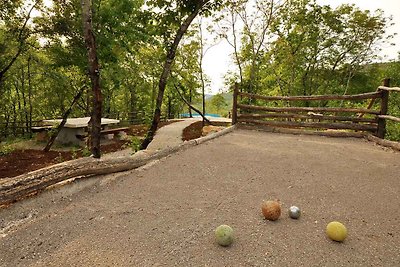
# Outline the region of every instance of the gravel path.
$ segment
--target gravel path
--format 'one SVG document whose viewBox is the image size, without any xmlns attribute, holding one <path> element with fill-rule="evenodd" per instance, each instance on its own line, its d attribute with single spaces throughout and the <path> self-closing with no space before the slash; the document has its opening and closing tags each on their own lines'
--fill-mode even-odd
<svg viewBox="0 0 400 267">
<path fill-rule="evenodd" d="M 158 129 L 153 141 L 149 145 L 146 150 L 150 153 L 156 152 L 160 150 L 177 146 L 184 142 L 182 140 L 182 135 L 183 129 L 198 121 L 202 120 L 198 118 L 190 118 L 192 119 L 187 119 L 177 122 L 168 125 Z"/>
<path fill-rule="evenodd" d="M 9 208 L 0 211 L 0 266 L 270 266 L 399 266 L 400 258 L 400 183 L 399 179 L 400 155 L 362 140 L 272 134 L 243 130 L 237 130 L 229 134 L 170 156 L 143 168 L 129 172 L 91 179 L 97 182 L 89 186 L 83 186 L 88 180 L 78 181 L 70 185 L 47 191 L 37 197 L 19 202 Z M 304 215 L 297 221 L 289 219 L 285 212 L 277 222 L 267 222 L 262 217 L 260 208 L 261 200 L 279 198 L 285 210 L 292 205 L 301 206 Z M 344 243 L 336 243 L 325 237 L 324 230 L 327 223 L 337 219 L 347 225 L 349 236 Z M 231 247 L 225 248 L 218 246 L 214 241 L 213 231 L 219 224 L 227 224 L 233 227 L 235 232 L 235 241 Z"/>
</svg>

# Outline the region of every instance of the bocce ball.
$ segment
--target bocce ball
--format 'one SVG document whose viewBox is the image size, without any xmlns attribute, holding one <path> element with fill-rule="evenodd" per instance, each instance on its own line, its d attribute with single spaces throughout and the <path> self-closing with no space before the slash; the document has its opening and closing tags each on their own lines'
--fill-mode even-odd
<svg viewBox="0 0 400 267">
<path fill-rule="evenodd" d="M 226 225 L 221 225 L 217 227 L 215 231 L 215 235 L 217 243 L 222 246 L 228 246 L 232 244 L 233 240 L 233 230 L 230 226 Z"/>
<path fill-rule="evenodd" d="M 276 220 L 280 217 L 281 213 L 281 207 L 279 202 L 277 201 L 264 201 L 262 205 L 262 212 L 264 216 L 267 220 L 275 221 Z"/>
<path fill-rule="evenodd" d="M 340 242 L 344 241 L 344 240 L 347 236 L 347 230 L 345 226 L 341 223 L 336 221 L 332 221 L 334 222 L 331 222 L 327 225 L 326 232 L 329 238 L 332 240 Z"/>
</svg>

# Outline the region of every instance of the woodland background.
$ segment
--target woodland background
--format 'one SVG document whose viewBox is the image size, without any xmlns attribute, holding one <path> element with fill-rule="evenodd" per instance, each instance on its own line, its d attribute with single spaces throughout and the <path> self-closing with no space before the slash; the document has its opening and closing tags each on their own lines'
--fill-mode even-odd
<svg viewBox="0 0 400 267">
<path fill-rule="evenodd" d="M 363 11 L 352 5 L 344 5 L 334 9 L 328 6 L 322 6 L 311 0 L 284 1 L 268 0 L 254 1 L 220 0 L 204 6 L 179 45 L 166 88 L 161 113 L 164 118 L 175 118 L 190 111 L 179 94 L 199 109 L 206 97 L 205 112 L 227 116 L 231 108 L 231 91 L 221 88 L 220 94 L 212 97 L 205 96 L 209 89 L 209 79 L 204 73 L 202 62 L 206 51 L 221 40 L 227 40 L 234 50 L 232 55 L 237 71 L 225 73 L 226 88 L 231 88 L 235 82 L 239 82 L 241 90 L 252 93 L 275 95 L 354 94 L 375 91 L 385 77 L 390 77 L 392 86 L 400 86 L 400 57 L 390 62 L 384 62 L 377 56 L 381 48 L 391 44 L 391 36 L 386 35 L 385 31 L 392 20 L 380 11 Z M 44 119 L 60 118 L 68 108 L 75 95 L 84 87 L 84 92 L 73 109 L 70 117 L 91 116 L 91 95 L 87 55 L 83 33 L 81 0 L 28 1 L 18 0 L 0 0 L 0 141 L 32 137 L 31 126 Z M 102 96 L 102 117 L 115 118 L 131 123 L 150 123 L 154 112 L 160 76 L 167 53 L 182 22 L 193 10 L 198 1 L 192 0 L 93 0 L 93 25 L 100 68 L 100 81 Z M 400 95 L 393 95 L 390 99 L 389 114 L 400 117 Z M 387 139 L 400 140 L 400 126 L 388 122 Z M 359 106 L 366 107 L 367 103 L 360 102 Z M 338 106 L 347 104 L 339 102 L 334 104 Z"/>
</svg>

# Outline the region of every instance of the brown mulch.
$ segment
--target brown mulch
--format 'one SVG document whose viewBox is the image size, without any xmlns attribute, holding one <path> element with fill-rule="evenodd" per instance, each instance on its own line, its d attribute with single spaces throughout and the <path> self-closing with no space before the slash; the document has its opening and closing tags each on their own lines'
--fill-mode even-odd
<svg viewBox="0 0 400 267">
<path fill-rule="evenodd" d="M 77 158 L 83 157 L 82 149 L 75 151 L 53 151 L 45 152 L 41 150 L 33 149 L 18 149 L 4 156 L 0 156 L 0 178 L 13 177 L 32 171 L 46 167 L 55 164 Z M 106 144 L 101 146 L 101 150 L 103 154 L 114 152 L 125 149 L 129 142 L 130 141 L 118 140 L 113 140 L 112 143 Z M 148 129 L 146 125 L 132 125 L 127 132 L 128 134 L 133 136 L 144 137 Z M 175 122 L 174 120 L 164 122 L 160 122 L 158 129 L 159 128 Z"/>
<path fill-rule="evenodd" d="M 82 149 L 75 151 L 53 151 L 45 152 L 41 150 L 29 149 L 25 149 L 23 150 L 15 150 L 5 156 L 0 156 L 0 178 L 11 177 L 17 176 L 21 174 L 46 167 L 51 165 L 70 160 L 77 158 L 83 157 Z M 102 153 L 108 153 L 120 150 L 126 147 L 128 141 L 116 140 L 110 144 L 102 145 L 101 148 Z"/>
<path fill-rule="evenodd" d="M 192 124 L 184 129 L 182 135 L 182 140 L 185 141 L 192 140 L 198 138 L 200 138 L 202 135 L 202 121 L 200 121 Z M 212 122 L 212 125 L 215 126 L 222 126 L 226 127 L 231 123 L 223 122 Z"/>
</svg>

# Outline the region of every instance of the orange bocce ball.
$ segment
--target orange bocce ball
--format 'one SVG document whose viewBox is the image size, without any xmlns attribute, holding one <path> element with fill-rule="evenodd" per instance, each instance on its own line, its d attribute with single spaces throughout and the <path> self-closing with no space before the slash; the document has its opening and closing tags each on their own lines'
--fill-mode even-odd
<svg viewBox="0 0 400 267">
<path fill-rule="evenodd" d="M 265 219 L 273 221 L 278 220 L 281 214 L 281 207 L 279 202 L 277 201 L 264 201 L 262 205 L 262 212 L 265 218 Z"/>
</svg>

